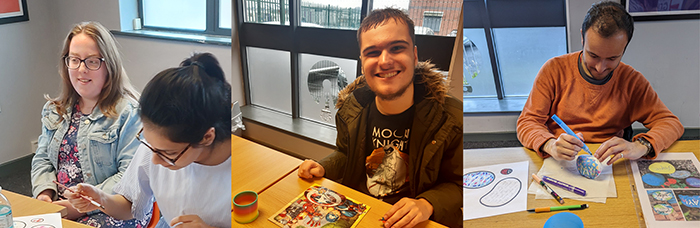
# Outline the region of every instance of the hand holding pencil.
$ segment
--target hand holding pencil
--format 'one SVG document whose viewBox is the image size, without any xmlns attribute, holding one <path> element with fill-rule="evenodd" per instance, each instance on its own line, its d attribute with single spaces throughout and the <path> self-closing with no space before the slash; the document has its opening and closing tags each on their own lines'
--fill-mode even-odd
<svg viewBox="0 0 700 228">
<path fill-rule="evenodd" d="M 69 188 L 59 183 L 54 181 L 54 183 L 67 190 L 62 194 L 66 197 L 71 204 L 75 208 L 80 212 L 83 213 L 91 211 L 98 209 L 105 209 L 99 202 L 93 199 L 99 199 L 100 197 L 99 189 L 97 189 L 93 186 L 85 184 L 79 184 L 75 186 Z"/>
</svg>

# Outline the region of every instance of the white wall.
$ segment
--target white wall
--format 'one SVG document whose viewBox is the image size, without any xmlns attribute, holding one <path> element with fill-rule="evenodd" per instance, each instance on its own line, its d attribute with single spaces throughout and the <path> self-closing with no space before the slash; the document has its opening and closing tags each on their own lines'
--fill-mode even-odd
<svg viewBox="0 0 700 228">
<path fill-rule="evenodd" d="M 125 36 L 117 36 L 117 39 L 121 46 L 121 50 L 124 57 L 124 65 L 134 86 L 140 91 L 143 89 L 148 81 L 159 72 L 170 67 L 177 67 L 181 61 L 188 57 L 195 52 L 210 52 L 216 56 L 230 83 L 231 76 L 231 56 L 230 47 L 218 45 L 192 43 L 179 41 L 173 41 L 145 38 Z"/>
<path fill-rule="evenodd" d="M 44 93 L 56 94 L 59 89 L 59 77 L 57 71 L 59 60 L 61 42 L 51 38 L 55 31 L 55 12 L 51 10 L 57 4 L 52 1 L 26 1 L 29 15 L 29 21 L 0 25 L 0 163 L 4 163 L 31 153 L 30 141 L 37 139 L 41 129 L 40 118 L 41 108 L 46 101 L 43 97 Z"/>
<path fill-rule="evenodd" d="M 74 24 L 84 21 L 98 21 L 111 30 L 119 30 L 121 26 L 119 14 L 120 1 L 102 1 L 62 0 L 58 2 L 47 0 L 33 0 L 28 2 L 30 21 L 11 24 L 0 25 L 0 130 L 0 164 L 32 153 L 29 141 L 36 140 L 41 132 L 40 115 L 41 108 L 45 101 L 42 96 L 46 93 L 54 97 L 58 94 L 60 79 L 58 75 L 59 54 L 64 37 Z M 211 52 L 216 56 L 229 80 L 232 76 L 232 67 L 231 50 L 229 46 L 214 45 L 123 36 L 116 36 L 125 61 L 124 65 L 135 87 L 140 91 L 156 73 L 167 68 L 177 66 L 181 61 L 195 52 Z M 242 93 L 232 93 L 233 100 L 242 100 Z M 241 86 L 234 81 L 232 86 Z M 132 2 L 136 0 L 120 0 Z"/>
<path fill-rule="evenodd" d="M 635 29 L 633 37 L 622 60 L 642 73 L 650 82 L 652 86 L 666 106 L 677 116 L 685 128 L 700 128 L 700 20 L 673 20 L 669 21 L 649 21 L 635 22 Z M 464 133 L 478 133 L 515 132 L 518 114 L 495 114 L 495 115 L 464 116 Z M 569 51 L 572 52 L 581 50 L 581 41 L 580 30 L 585 14 L 592 4 L 600 0 L 568 0 Z M 634 124 L 633 128 L 643 128 L 642 124 Z"/>
</svg>

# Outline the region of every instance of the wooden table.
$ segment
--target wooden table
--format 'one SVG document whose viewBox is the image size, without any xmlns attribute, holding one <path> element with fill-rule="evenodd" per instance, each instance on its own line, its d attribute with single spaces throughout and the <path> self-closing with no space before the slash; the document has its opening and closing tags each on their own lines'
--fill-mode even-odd
<svg viewBox="0 0 700 228">
<path fill-rule="evenodd" d="M 629 160 L 618 160 L 613 165 L 613 171 L 614 179 L 617 190 L 617 198 L 608 198 L 605 204 L 566 199 L 566 205 L 589 203 L 590 209 L 574 211 L 569 211 L 581 217 L 585 227 L 645 227 L 641 211 L 636 211 L 635 201 L 638 201 L 633 192 L 634 181 L 632 176 Z M 512 148 L 480 149 L 464 150 L 464 168 L 523 161 L 529 161 L 529 173 L 536 173 L 543 164 L 543 159 L 537 156 L 535 152 L 525 148 L 516 147 Z M 530 213 L 525 211 L 470 220 L 463 222 L 464 227 L 542 227 L 548 218 L 555 213 Z M 666 152 L 693 152 L 696 157 L 700 157 L 700 140 L 676 141 Z M 536 200 L 534 194 L 528 194 L 527 208 L 558 206 L 555 200 Z M 592 151 L 596 150 L 601 144 L 587 144 Z M 532 181 L 530 177 L 527 186 Z"/>
<path fill-rule="evenodd" d="M 366 204 L 370 206 L 368 214 L 363 217 L 358 226 L 359 227 L 382 227 L 382 222 L 378 220 L 393 206 L 389 204 L 340 184 L 324 178 L 318 178 L 312 181 L 303 180 L 295 174 L 290 174 L 280 181 L 259 195 L 258 203 L 260 215 L 254 222 L 244 225 L 247 227 L 279 227 L 267 219 L 276 213 L 307 189 L 314 184 L 318 184 L 338 192 L 352 199 Z M 445 227 L 432 221 L 426 221 L 415 227 Z"/>
<path fill-rule="evenodd" d="M 234 135 L 232 135 L 231 147 L 232 155 L 232 196 L 242 191 L 251 190 L 260 193 L 265 189 L 283 177 L 293 172 L 303 161 L 296 158 L 258 144 Z"/>
<path fill-rule="evenodd" d="M 32 198 L 5 190 L 2 190 L 2 194 L 6 196 L 10 202 L 12 209 L 13 217 L 18 217 L 34 215 L 60 212 L 62 216 L 67 214 L 67 209 L 62 206 L 49 203 Z M 62 219 L 62 226 L 65 228 L 84 228 L 91 227 L 86 225 L 66 219 Z"/>
</svg>

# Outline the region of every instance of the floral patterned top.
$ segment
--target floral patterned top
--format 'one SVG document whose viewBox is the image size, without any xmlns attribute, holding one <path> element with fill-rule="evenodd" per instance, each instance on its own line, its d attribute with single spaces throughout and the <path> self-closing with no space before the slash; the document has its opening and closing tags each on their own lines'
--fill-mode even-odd
<svg viewBox="0 0 700 228">
<path fill-rule="evenodd" d="M 62 184 L 68 187 L 71 187 L 83 182 L 83 176 L 81 166 L 78 158 L 79 156 L 77 142 L 77 134 L 81 116 L 87 116 L 81 112 L 78 104 L 76 104 L 74 108 L 75 112 L 71 116 L 69 129 L 63 138 L 58 155 L 58 160 L 57 181 Z M 63 195 L 63 191 L 58 191 L 59 198 L 64 199 Z"/>
</svg>

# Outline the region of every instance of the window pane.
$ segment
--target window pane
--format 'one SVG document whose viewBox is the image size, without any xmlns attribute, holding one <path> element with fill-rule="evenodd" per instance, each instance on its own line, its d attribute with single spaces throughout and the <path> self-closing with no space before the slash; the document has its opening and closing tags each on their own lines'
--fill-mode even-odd
<svg viewBox="0 0 700 228">
<path fill-rule="evenodd" d="M 206 30 L 206 0 L 143 0 L 143 8 L 144 26 L 178 29 L 182 29 L 203 31 Z"/>
<path fill-rule="evenodd" d="M 232 15 L 232 4 L 231 0 L 219 0 L 219 28 L 231 29 Z"/>
<path fill-rule="evenodd" d="M 359 0 L 347 0 L 343 1 L 331 0 L 301 0 L 301 26 L 310 27 L 335 28 L 340 29 L 355 29 L 359 28 L 360 22 L 360 15 L 362 2 Z"/>
<path fill-rule="evenodd" d="M 506 96 L 528 96 L 535 78 L 542 65 L 550 58 L 561 55 L 566 54 L 566 27 L 533 27 L 529 28 L 493 28 L 495 41 L 496 50 L 499 61 L 500 71 L 503 79 L 504 91 Z"/>
<path fill-rule="evenodd" d="M 286 51 L 282 51 L 251 47 L 246 47 L 249 73 L 249 81 L 251 97 L 251 103 L 291 114 L 291 98 L 292 94 L 291 89 L 291 62 L 290 53 Z"/>
<path fill-rule="evenodd" d="M 443 1 L 425 0 L 374 0 L 372 9 L 380 9 L 390 7 L 404 10 L 414 22 L 416 34 L 429 35 L 452 36 L 456 36 L 459 23 L 461 19 L 460 14 L 462 10 L 462 0 L 447 0 Z"/>
<path fill-rule="evenodd" d="M 337 111 L 335 108 L 338 92 L 355 79 L 356 72 L 357 60 L 337 58 L 308 54 L 301 54 L 300 63 L 300 69 L 301 73 L 300 78 L 300 114 L 302 118 L 310 119 L 327 124 L 335 125 L 335 115 Z"/>
<path fill-rule="evenodd" d="M 280 25 L 289 25 L 289 0 L 243 0 L 244 6 L 244 22 L 251 23 L 275 24 Z"/>
<path fill-rule="evenodd" d="M 463 30 L 463 79 L 465 84 L 464 97 L 496 97 L 496 94 L 494 78 L 491 66 L 490 57 L 486 40 L 485 33 L 483 28 L 471 28 Z"/>
<path fill-rule="evenodd" d="M 440 26 L 442 21 L 443 13 L 444 12 L 434 11 L 426 11 L 424 12 L 423 23 L 424 27 L 431 28 L 434 32 L 435 33 L 439 33 L 440 31 Z"/>
</svg>

